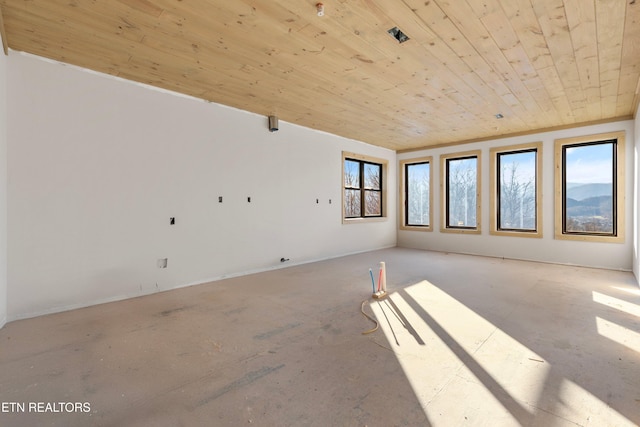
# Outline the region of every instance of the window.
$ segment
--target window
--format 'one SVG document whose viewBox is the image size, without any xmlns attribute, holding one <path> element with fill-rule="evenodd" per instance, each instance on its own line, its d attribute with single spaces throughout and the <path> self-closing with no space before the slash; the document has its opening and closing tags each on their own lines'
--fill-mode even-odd
<svg viewBox="0 0 640 427">
<path fill-rule="evenodd" d="M 499 235 L 529 237 L 542 237 L 541 205 L 542 155 L 542 143 L 536 143 L 494 148 L 491 149 L 491 224 L 490 234 Z"/>
<path fill-rule="evenodd" d="M 425 157 L 423 158 L 400 161 L 401 204 L 400 215 L 401 220 L 400 229 L 407 229 L 425 231 L 432 231 L 432 170 L 432 157 Z"/>
<path fill-rule="evenodd" d="M 441 231 L 446 232 L 469 233 L 480 234 L 480 150 L 451 154 L 441 156 L 442 179 L 441 184 L 442 188 L 441 192 L 443 200 L 442 204 L 443 208 Z"/>
<path fill-rule="evenodd" d="M 555 237 L 561 239 L 606 242 L 624 242 L 624 132 L 611 133 L 584 137 L 569 138 L 556 140 L 555 145 L 556 178 Z"/>
<path fill-rule="evenodd" d="M 385 204 L 384 181 L 386 173 L 386 161 L 351 153 L 343 153 L 343 220 L 357 219 L 380 218 L 385 216 Z"/>
</svg>

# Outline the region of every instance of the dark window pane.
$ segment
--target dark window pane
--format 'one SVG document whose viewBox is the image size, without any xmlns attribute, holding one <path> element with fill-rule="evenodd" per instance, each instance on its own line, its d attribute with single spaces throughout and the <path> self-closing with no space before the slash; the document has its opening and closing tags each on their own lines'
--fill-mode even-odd
<svg viewBox="0 0 640 427">
<path fill-rule="evenodd" d="M 429 203 L 430 179 L 430 163 L 420 163 L 418 164 L 410 164 L 406 165 L 406 172 L 405 176 L 406 182 L 407 215 L 406 222 L 407 225 L 423 226 L 429 226 L 429 211 L 430 207 Z"/>
<path fill-rule="evenodd" d="M 375 163 L 351 159 L 344 159 L 344 218 L 352 218 L 378 216 L 382 216 L 382 165 Z"/>
<path fill-rule="evenodd" d="M 499 214 L 498 229 L 536 231 L 536 151 L 519 152 L 498 154 L 498 176 Z"/>
<path fill-rule="evenodd" d="M 360 162 L 349 160 L 345 160 L 344 169 L 344 183 L 345 187 L 350 188 L 360 188 Z"/>
<path fill-rule="evenodd" d="M 469 157 L 471 158 L 453 159 L 447 159 L 447 209 L 448 213 L 447 224 L 448 227 L 474 228 L 477 226 L 476 217 L 476 199 L 477 194 L 476 190 L 477 182 L 477 157 Z"/>
<path fill-rule="evenodd" d="M 614 180 L 615 142 L 604 142 L 602 143 L 564 146 L 564 196 L 565 220 L 564 233 L 615 234 L 614 225 L 615 217 L 614 204 L 615 184 Z"/>
<path fill-rule="evenodd" d="M 366 200 L 365 209 L 365 216 L 381 216 L 381 192 L 375 191 L 365 190 L 365 202 Z"/>
<path fill-rule="evenodd" d="M 364 180 L 365 188 L 368 189 L 380 190 L 381 174 L 381 166 L 372 164 L 364 163 Z"/>
<path fill-rule="evenodd" d="M 361 217 L 361 193 L 359 190 L 355 190 L 345 189 L 345 195 L 344 199 L 345 207 L 344 205 L 345 213 L 345 217 Z"/>
</svg>

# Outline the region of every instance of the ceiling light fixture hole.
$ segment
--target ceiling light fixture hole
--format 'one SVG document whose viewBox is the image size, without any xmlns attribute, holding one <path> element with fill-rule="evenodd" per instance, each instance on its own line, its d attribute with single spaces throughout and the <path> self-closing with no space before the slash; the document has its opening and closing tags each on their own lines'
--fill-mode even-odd
<svg viewBox="0 0 640 427">
<path fill-rule="evenodd" d="M 410 38 L 397 27 L 393 27 L 387 31 L 390 35 L 396 39 L 399 43 L 403 43 L 409 40 Z"/>
</svg>

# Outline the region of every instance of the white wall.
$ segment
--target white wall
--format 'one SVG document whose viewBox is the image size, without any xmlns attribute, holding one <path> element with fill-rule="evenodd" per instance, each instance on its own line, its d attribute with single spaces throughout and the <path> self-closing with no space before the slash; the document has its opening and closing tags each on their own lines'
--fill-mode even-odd
<svg viewBox="0 0 640 427">
<path fill-rule="evenodd" d="M 398 231 L 398 246 L 528 260 L 597 267 L 632 270 L 632 250 L 635 233 L 633 226 L 634 156 L 634 121 L 625 121 L 495 140 L 399 154 L 397 159 L 401 160 L 429 155 L 434 157 L 434 232 Z M 625 220 L 626 238 L 624 243 L 604 243 L 582 242 L 554 239 L 554 139 L 593 134 L 620 130 L 626 131 L 626 189 Z M 492 147 L 527 143 L 543 141 L 543 172 L 542 195 L 543 235 L 542 239 L 490 235 L 489 150 Z M 440 174 L 439 155 L 474 149 L 482 149 L 481 235 L 440 233 Z"/>
<path fill-rule="evenodd" d="M 6 323 L 7 319 L 7 57 L 0 51 L 0 328 Z"/>
<path fill-rule="evenodd" d="M 10 320 L 208 281 L 214 279 L 396 245 L 396 192 L 391 190 L 388 202 L 390 217 L 384 222 L 354 225 L 341 224 L 341 154 L 343 150 L 389 159 L 389 189 L 396 189 L 395 152 L 282 122 L 278 132 L 269 133 L 265 117 L 161 91 L 23 54 L 13 54 L 8 60 L 8 159 L 8 302 Z M 157 259 L 168 257 L 167 269 L 157 269 Z M 169 217 L 176 217 L 176 225 L 169 225 Z M 281 265 L 282 256 L 291 260 Z"/>
</svg>

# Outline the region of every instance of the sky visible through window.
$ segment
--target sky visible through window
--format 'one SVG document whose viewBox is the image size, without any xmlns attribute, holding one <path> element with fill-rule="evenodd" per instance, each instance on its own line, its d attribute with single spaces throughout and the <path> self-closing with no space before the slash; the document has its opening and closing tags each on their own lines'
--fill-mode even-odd
<svg viewBox="0 0 640 427">
<path fill-rule="evenodd" d="M 518 152 L 503 154 L 501 154 L 500 164 L 501 166 L 501 172 L 509 170 L 514 166 L 520 181 L 525 181 L 531 178 L 535 178 L 536 170 L 536 153 L 533 151 L 528 151 L 524 152 Z"/>
<path fill-rule="evenodd" d="M 612 183 L 612 178 L 613 174 L 612 167 L 612 143 L 601 144 L 570 147 L 566 149 L 566 182 L 587 184 L 596 183 Z"/>
</svg>

